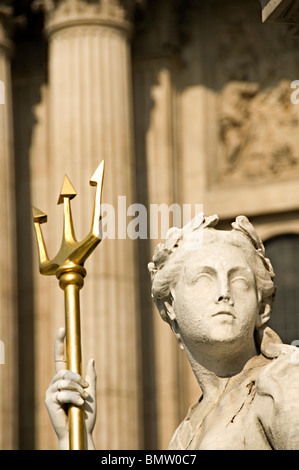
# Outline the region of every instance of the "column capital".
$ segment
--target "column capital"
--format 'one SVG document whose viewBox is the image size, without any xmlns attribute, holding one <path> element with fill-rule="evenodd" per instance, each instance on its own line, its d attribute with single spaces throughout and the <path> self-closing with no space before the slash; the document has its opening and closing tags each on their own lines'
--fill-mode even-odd
<svg viewBox="0 0 299 470">
<path fill-rule="evenodd" d="M 13 13 L 14 11 L 13 4 L 12 0 L 1 1 L 0 10 L 0 48 L 5 50 L 6 53 L 10 54 L 12 50 L 12 43 L 10 39 L 14 23 Z"/>
<path fill-rule="evenodd" d="M 34 0 L 32 6 L 33 10 L 42 10 L 45 14 L 45 30 L 47 35 L 50 36 L 54 33 L 60 30 L 76 26 L 91 25 L 98 25 L 120 29 L 128 33 L 131 31 L 131 21 L 134 11 L 135 5 L 138 4 L 138 0 Z"/>
</svg>

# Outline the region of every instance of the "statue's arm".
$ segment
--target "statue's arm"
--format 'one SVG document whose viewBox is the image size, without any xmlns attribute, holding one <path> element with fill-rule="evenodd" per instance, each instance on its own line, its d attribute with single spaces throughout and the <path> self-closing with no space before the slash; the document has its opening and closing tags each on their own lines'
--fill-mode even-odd
<svg viewBox="0 0 299 470">
<path fill-rule="evenodd" d="M 299 351 L 290 350 L 290 352 L 279 357 L 266 367 L 258 379 L 256 401 L 257 417 L 272 448 L 276 450 L 299 450 Z"/>
</svg>

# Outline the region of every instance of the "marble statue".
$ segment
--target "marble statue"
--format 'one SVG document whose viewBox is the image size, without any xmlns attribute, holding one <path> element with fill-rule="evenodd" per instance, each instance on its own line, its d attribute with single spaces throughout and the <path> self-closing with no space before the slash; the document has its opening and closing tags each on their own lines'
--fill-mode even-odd
<svg viewBox="0 0 299 470">
<path fill-rule="evenodd" d="M 185 352 L 199 385 L 199 399 L 189 410 L 185 418 L 175 432 L 169 446 L 170 450 L 230 450 L 299 449 L 299 352 L 295 346 L 283 344 L 278 336 L 267 324 L 270 317 L 275 296 L 274 273 L 270 261 L 266 258 L 263 244 L 249 220 L 244 216 L 239 216 L 232 224 L 232 230 L 219 230 L 215 228 L 218 222 L 217 215 L 207 217 L 200 213 L 182 229 L 170 228 L 164 244 L 157 245 L 152 261 L 148 266 L 152 283 L 152 295 L 163 320 L 169 323 L 181 349 Z M 61 449 L 68 449 L 66 403 L 85 405 L 87 448 L 94 448 L 92 437 L 96 411 L 94 362 L 90 360 L 86 380 L 77 375 L 65 370 L 63 355 L 64 329 L 58 334 L 55 357 L 57 372 L 50 385 L 46 395 L 46 403 Z"/>
</svg>

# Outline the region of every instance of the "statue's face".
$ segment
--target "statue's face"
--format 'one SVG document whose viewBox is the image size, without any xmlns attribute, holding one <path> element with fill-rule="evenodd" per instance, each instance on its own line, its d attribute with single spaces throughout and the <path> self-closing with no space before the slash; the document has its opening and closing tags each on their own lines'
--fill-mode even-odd
<svg viewBox="0 0 299 470">
<path fill-rule="evenodd" d="M 242 342 L 251 337 L 252 338 L 259 310 L 259 303 L 254 275 L 244 255 L 240 249 L 227 243 L 217 243 L 208 245 L 193 253 L 186 251 L 186 258 L 180 276 L 173 293 L 174 299 L 174 308 L 177 322 L 182 339 L 185 344 L 189 342 L 202 343 L 234 342 L 238 340 Z"/>
</svg>

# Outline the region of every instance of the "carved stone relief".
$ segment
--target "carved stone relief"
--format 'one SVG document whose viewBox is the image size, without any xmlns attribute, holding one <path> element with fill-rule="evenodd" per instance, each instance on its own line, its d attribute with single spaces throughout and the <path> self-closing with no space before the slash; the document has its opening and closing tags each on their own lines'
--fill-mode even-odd
<svg viewBox="0 0 299 470">
<path fill-rule="evenodd" d="M 243 8 L 228 11 L 226 19 L 221 14 L 221 21 L 217 22 L 218 41 L 216 46 L 217 66 L 216 86 L 219 91 L 217 100 L 219 149 L 218 154 L 218 182 L 228 183 L 233 182 L 275 180 L 291 177 L 299 173 L 299 106 L 293 103 L 291 99 L 292 92 L 291 83 L 299 77 L 299 69 L 294 58 L 299 57 L 298 45 L 294 39 L 283 37 L 281 29 L 265 28 L 251 10 L 247 12 L 243 4 Z"/>
<path fill-rule="evenodd" d="M 220 95 L 219 129 L 220 133 L 221 157 L 221 163 L 220 176 L 221 180 L 237 181 L 250 179 L 251 180 L 275 178 L 290 176 L 299 171 L 298 131 L 299 119 L 299 109 L 290 101 L 290 82 L 282 79 L 276 86 L 263 89 L 258 83 L 242 82 L 231 82 L 225 86 Z"/>
</svg>

